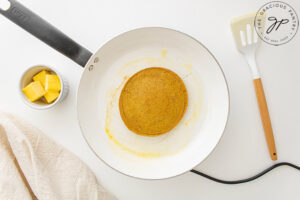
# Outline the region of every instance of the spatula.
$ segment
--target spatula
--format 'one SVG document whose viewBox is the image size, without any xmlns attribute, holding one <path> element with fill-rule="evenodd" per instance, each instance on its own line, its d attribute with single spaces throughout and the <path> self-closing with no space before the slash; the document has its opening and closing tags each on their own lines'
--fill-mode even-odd
<svg viewBox="0 0 300 200">
<path fill-rule="evenodd" d="M 260 75 L 256 65 L 256 61 L 255 57 L 256 49 L 259 44 L 261 40 L 258 36 L 255 30 L 254 23 L 256 13 L 250 14 L 235 18 L 231 22 L 231 27 L 234 37 L 237 48 L 244 56 L 249 66 L 253 76 L 255 89 L 259 108 L 262 122 L 266 138 L 271 159 L 273 160 L 277 160 L 277 155 L 273 132 L 270 118 L 266 100 L 264 92 Z M 265 20 L 265 16 L 263 15 L 260 20 L 262 28 Z"/>
</svg>

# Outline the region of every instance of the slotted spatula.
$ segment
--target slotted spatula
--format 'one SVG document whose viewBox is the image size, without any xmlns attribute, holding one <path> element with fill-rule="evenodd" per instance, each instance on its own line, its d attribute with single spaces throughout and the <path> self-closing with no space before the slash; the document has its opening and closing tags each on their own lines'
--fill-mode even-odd
<svg viewBox="0 0 300 200">
<path fill-rule="evenodd" d="M 271 122 L 263 88 L 262 83 L 259 72 L 256 65 L 256 61 L 255 57 L 256 49 L 261 40 L 258 36 L 255 30 L 254 24 L 254 20 L 256 15 L 256 13 L 252 14 L 246 15 L 233 19 L 231 22 L 231 27 L 234 37 L 237 48 L 244 56 L 247 61 L 253 76 L 255 89 L 258 103 L 260 111 L 261 118 L 266 138 L 271 159 L 273 160 L 277 160 L 277 155 L 275 143 L 273 133 Z M 261 23 L 264 24 L 265 16 L 263 16 L 260 20 Z"/>
</svg>

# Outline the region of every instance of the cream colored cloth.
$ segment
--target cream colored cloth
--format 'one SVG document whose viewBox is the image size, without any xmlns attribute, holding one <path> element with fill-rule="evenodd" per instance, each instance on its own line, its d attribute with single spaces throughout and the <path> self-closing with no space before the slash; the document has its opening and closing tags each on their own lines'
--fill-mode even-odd
<svg viewBox="0 0 300 200">
<path fill-rule="evenodd" d="M 50 200 L 110 200 L 115 198 L 105 191 L 103 187 L 98 183 L 94 175 L 86 165 L 74 155 L 63 148 L 48 138 L 38 130 L 9 114 L 0 113 L 0 200 L 25 200 L 29 199 Z"/>
</svg>

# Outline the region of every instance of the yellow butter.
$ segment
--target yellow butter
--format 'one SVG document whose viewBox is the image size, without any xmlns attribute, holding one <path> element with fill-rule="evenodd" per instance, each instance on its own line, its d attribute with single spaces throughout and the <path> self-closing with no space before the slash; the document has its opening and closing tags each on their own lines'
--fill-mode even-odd
<svg viewBox="0 0 300 200">
<path fill-rule="evenodd" d="M 40 82 L 39 81 L 36 81 L 32 82 L 24 88 L 22 90 L 23 92 L 31 102 L 35 101 L 42 97 L 45 93 L 45 91 Z"/>
<path fill-rule="evenodd" d="M 61 89 L 61 85 L 59 77 L 56 75 L 47 74 L 45 80 L 45 90 L 48 91 L 55 91 L 59 92 Z"/>
<path fill-rule="evenodd" d="M 35 81 L 39 81 L 45 89 L 45 83 L 46 75 L 50 73 L 49 72 L 45 70 L 44 70 L 40 72 L 33 77 L 34 82 Z"/>
<path fill-rule="evenodd" d="M 57 99 L 60 94 L 58 91 L 48 91 L 44 94 L 45 100 L 46 98 L 47 103 L 50 103 Z"/>
</svg>

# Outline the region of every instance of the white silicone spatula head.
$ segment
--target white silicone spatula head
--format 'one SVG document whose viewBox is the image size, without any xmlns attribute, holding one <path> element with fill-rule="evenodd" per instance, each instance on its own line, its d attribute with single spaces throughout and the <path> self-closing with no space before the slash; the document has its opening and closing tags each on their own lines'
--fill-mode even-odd
<svg viewBox="0 0 300 200">
<path fill-rule="evenodd" d="M 259 41 L 258 37 L 255 31 L 254 22 L 254 18 L 255 20 L 256 13 L 252 13 L 254 14 L 248 14 L 240 17 L 234 18 L 231 22 L 231 28 L 234 36 L 235 42 L 237 47 L 240 52 L 245 54 L 246 53 L 250 50 L 254 51 Z"/>
<path fill-rule="evenodd" d="M 258 71 L 256 67 L 255 60 L 255 52 L 257 47 L 261 40 L 260 39 L 257 34 L 255 30 L 254 23 L 256 13 L 252 13 L 252 14 L 243 15 L 243 16 L 235 18 L 231 21 L 231 27 L 235 41 L 238 50 L 242 53 L 243 53 L 247 61 L 252 72 L 254 78 L 258 78 L 259 76 Z M 263 24 L 264 22 L 264 17 L 262 22 Z"/>
</svg>

